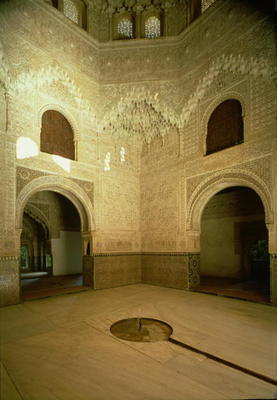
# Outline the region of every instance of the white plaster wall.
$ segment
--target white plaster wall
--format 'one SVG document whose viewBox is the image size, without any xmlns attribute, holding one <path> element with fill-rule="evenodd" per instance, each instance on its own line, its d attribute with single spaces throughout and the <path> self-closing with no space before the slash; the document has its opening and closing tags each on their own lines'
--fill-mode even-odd
<svg viewBox="0 0 277 400">
<path fill-rule="evenodd" d="M 62 231 L 61 230 L 59 238 L 51 240 L 52 247 L 53 261 L 53 275 L 64 275 L 69 274 L 82 273 L 82 263 L 81 240 L 81 236 L 80 232 Z"/>
<path fill-rule="evenodd" d="M 200 264 L 201 266 L 201 275 L 236 278 L 239 278 L 241 265 L 240 254 L 235 254 L 234 243 L 234 221 L 240 219 L 230 218 L 222 218 L 220 219 L 211 219 L 203 221 L 202 225 L 201 242 Z"/>
<path fill-rule="evenodd" d="M 208 276 L 222 277 L 239 279 L 241 276 L 242 261 L 240 252 L 236 252 L 235 247 L 235 233 L 234 231 L 235 223 L 248 222 L 254 222 L 263 221 L 263 216 L 258 216 L 246 216 L 223 218 L 215 218 L 204 220 L 202 222 L 201 242 L 200 263 L 200 271 L 201 275 Z"/>
</svg>

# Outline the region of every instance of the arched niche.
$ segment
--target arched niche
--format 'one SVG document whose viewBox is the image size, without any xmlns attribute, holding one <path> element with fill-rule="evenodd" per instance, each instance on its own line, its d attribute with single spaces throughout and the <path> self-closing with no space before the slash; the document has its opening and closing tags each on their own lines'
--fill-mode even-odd
<svg viewBox="0 0 277 400">
<path fill-rule="evenodd" d="M 257 176 L 249 171 L 237 170 L 233 170 L 220 171 L 212 175 L 198 185 L 191 195 L 187 205 L 187 230 L 189 231 L 200 232 L 202 213 L 208 201 L 218 192 L 232 186 L 245 186 L 255 191 L 262 201 L 265 213 L 265 220 L 266 224 L 272 224 L 273 222 L 272 199 L 269 190 L 263 181 Z"/>
<path fill-rule="evenodd" d="M 141 21 L 141 36 L 145 38 L 152 39 L 157 38 L 163 36 L 164 32 L 164 15 L 162 11 L 163 10 L 156 10 L 152 11 L 147 11 L 143 13 L 142 12 Z"/>
<path fill-rule="evenodd" d="M 121 14 L 117 13 L 113 15 L 112 20 L 112 38 L 115 40 L 121 40 L 132 39 L 136 37 L 136 33 L 135 18 L 131 13 L 125 13 Z"/>
<path fill-rule="evenodd" d="M 24 209 L 31 196 L 37 192 L 47 190 L 57 192 L 68 198 L 76 208 L 80 216 L 81 224 L 81 232 L 89 232 L 95 229 L 92 205 L 88 196 L 84 190 L 76 183 L 72 180 L 66 178 L 50 175 L 52 176 L 45 176 L 34 179 L 26 185 L 24 187 L 19 194 L 16 203 L 16 225 L 17 229 L 22 229 L 22 218 Z"/>
<path fill-rule="evenodd" d="M 82 0 L 52 0 L 52 5 L 57 9 L 60 11 L 69 19 L 74 23 L 80 27 L 86 30 L 87 28 L 87 4 Z"/>
<path fill-rule="evenodd" d="M 40 144 L 40 150 L 47 153 L 64 157 L 75 161 L 75 152 L 74 133 L 70 123 L 69 122 L 62 113 L 56 110 L 48 109 L 42 114 L 41 121 Z"/>
<path fill-rule="evenodd" d="M 222 102 L 214 109 L 209 118 L 207 125 L 206 148 L 206 155 L 208 155 L 244 142 L 244 128 L 242 107 L 240 101 L 236 99 L 227 99 Z"/>
</svg>

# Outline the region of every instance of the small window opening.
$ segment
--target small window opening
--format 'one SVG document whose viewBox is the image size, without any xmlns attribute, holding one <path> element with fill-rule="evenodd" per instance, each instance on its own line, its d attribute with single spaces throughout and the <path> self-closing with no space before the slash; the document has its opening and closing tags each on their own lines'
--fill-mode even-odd
<svg viewBox="0 0 277 400">
<path fill-rule="evenodd" d="M 148 17 L 145 23 L 145 37 L 148 38 L 156 38 L 161 36 L 161 24 L 160 19 L 155 16 Z"/>
</svg>

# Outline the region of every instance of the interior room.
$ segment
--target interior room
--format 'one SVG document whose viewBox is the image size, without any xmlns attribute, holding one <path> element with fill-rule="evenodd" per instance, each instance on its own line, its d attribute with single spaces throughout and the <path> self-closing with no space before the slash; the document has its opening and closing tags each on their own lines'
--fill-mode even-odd
<svg viewBox="0 0 277 400">
<path fill-rule="evenodd" d="M 276 64 L 275 1 L 241 0 L 1 0 L 0 5 L 0 116 L 1 155 L 0 236 L 0 356 L 1 372 L 0 397 L 6 400 L 22 400 L 209 399 L 276 399 L 277 211 Z"/>
</svg>

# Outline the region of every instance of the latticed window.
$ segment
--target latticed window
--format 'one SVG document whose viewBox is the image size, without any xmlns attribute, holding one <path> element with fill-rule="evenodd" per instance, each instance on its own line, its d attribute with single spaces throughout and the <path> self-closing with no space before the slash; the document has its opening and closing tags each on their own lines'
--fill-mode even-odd
<svg viewBox="0 0 277 400">
<path fill-rule="evenodd" d="M 133 38 L 133 24 L 131 20 L 126 18 L 124 18 L 120 20 L 117 26 L 117 28 L 119 35 L 125 38 Z"/>
<path fill-rule="evenodd" d="M 63 11 L 64 15 L 72 21 L 77 24 L 79 23 L 79 11 L 75 3 L 71 0 L 64 0 L 63 3 Z"/>
<path fill-rule="evenodd" d="M 201 5 L 201 9 L 202 13 L 212 5 L 215 1 L 216 0 L 202 0 Z"/>
<path fill-rule="evenodd" d="M 243 125 L 242 110 L 241 105 L 239 101 L 234 99 L 228 99 L 220 104 L 213 112 L 210 117 L 208 123 L 207 141 L 207 145 L 206 154 L 210 154 L 229 147 L 239 144 L 243 142 Z"/>
<path fill-rule="evenodd" d="M 52 1 L 52 5 L 60 11 L 69 19 L 77 25 L 85 29 L 86 29 L 87 25 L 87 18 L 86 13 L 87 15 L 86 3 L 82 0 L 50 0 Z"/>
<path fill-rule="evenodd" d="M 155 16 L 148 17 L 145 23 L 145 37 L 148 38 L 156 38 L 161 36 L 161 26 L 160 19 Z"/>
<path fill-rule="evenodd" d="M 75 159 L 75 151 L 74 138 L 73 131 L 68 121 L 62 114 L 57 111 L 53 110 L 49 110 L 44 113 L 42 117 L 41 136 L 41 146 L 40 148 L 42 152 L 45 152 L 50 154 L 57 155 L 73 160 Z"/>
</svg>

